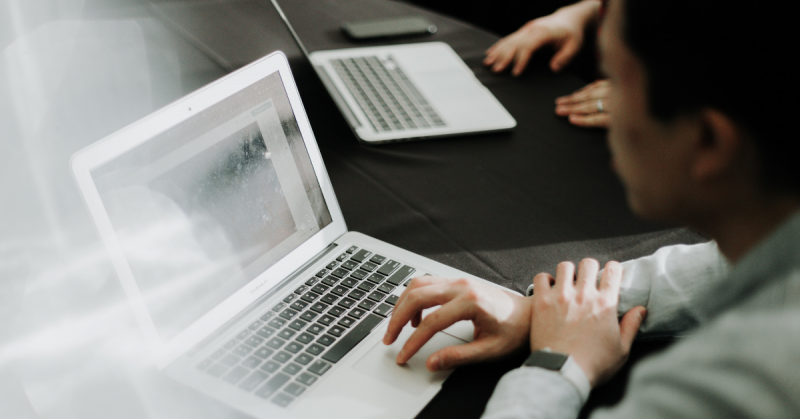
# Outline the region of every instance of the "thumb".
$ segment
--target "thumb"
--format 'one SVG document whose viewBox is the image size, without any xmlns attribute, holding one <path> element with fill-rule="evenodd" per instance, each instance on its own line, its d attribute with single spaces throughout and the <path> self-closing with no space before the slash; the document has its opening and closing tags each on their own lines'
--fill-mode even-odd
<svg viewBox="0 0 800 419">
<path fill-rule="evenodd" d="M 559 72 L 571 61 L 578 52 L 582 42 L 574 39 L 566 42 L 555 54 L 551 60 L 550 67 L 555 72 Z"/>
<path fill-rule="evenodd" d="M 492 350 L 491 343 L 486 340 L 478 340 L 465 344 L 449 346 L 439 350 L 431 355 L 428 359 L 426 363 L 428 370 L 433 372 L 442 370 L 451 369 L 461 365 L 481 361 L 498 354 Z"/>
<path fill-rule="evenodd" d="M 621 341 L 625 348 L 630 348 L 639 328 L 646 317 L 648 311 L 642 306 L 637 306 L 630 310 L 625 314 L 620 322 L 620 329 Z"/>
</svg>

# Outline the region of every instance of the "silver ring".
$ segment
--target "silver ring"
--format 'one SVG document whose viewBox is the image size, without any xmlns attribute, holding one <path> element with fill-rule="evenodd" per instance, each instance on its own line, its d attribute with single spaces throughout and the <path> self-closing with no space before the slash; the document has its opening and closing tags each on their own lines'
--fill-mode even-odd
<svg viewBox="0 0 800 419">
<path fill-rule="evenodd" d="M 598 99 L 596 103 L 597 112 L 600 113 L 601 113 L 605 112 L 602 99 Z"/>
</svg>

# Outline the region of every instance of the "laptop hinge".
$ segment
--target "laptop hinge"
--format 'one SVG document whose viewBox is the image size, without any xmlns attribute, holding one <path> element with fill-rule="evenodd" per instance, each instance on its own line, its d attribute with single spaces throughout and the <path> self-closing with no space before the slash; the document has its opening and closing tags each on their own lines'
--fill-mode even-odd
<svg viewBox="0 0 800 419">
<path fill-rule="evenodd" d="M 335 243 L 332 243 L 321 251 L 311 259 L 280 282 L 274 287 L 217 329 L 187 352 L 186 355 L 191 356 L 202 350 L 210 343 L 229 330 L 235 324 L 239 322 L 244 318 L 249 316 L 252 312 L 260 308 L 268 300 L 278 293 L 295 279 L 306 271 L 310 267 L 326 256 L 339 245 Z"/>
</svg>

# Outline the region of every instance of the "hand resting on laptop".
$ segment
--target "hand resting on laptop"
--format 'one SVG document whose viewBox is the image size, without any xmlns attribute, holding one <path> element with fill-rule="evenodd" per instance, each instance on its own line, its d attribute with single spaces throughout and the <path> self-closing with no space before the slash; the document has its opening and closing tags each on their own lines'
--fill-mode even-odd
<svg viewBox="0 0 800 419">
<path fill-rule="evenodd" d="M 390 345 L 395 341 L 408 321 L 416 328 L 396 357 L 397 364 L 405 364 L 433 335 L 459 321 L 466 320 L 472 321 L 475 326 L 474 341 L 460 345 L 450 346 L 435 352 L 428 359 L 426 365 L 430 372 L 453 368 L 460 365 L 501 357 L 528 343 L 531 313 L 530 299 L 471 279 L 451 279 L 428 276 L 413 279 L 396 304 L 384 340 L 385 344 Z M 423 318 L 422 311 L 436 306 L 442 306 Z"/>
</svg>

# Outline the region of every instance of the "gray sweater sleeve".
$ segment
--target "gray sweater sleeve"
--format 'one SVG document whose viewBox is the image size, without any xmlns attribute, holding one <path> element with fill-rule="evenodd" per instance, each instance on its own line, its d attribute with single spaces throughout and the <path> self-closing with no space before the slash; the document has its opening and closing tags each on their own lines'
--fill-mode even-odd
<svg viewBox="0 0 800 419">
<path fill-rule="evenodd" d="M 499 382 L 483 414 L 484 419 L 526 418 L 533 419 L 572 419 L 576 418 L 583 404 L 577 388 L 558 373 L 539 368 L 529 368 L 525 367 L 513 370 L 503 376 Z"/>
</svg>

